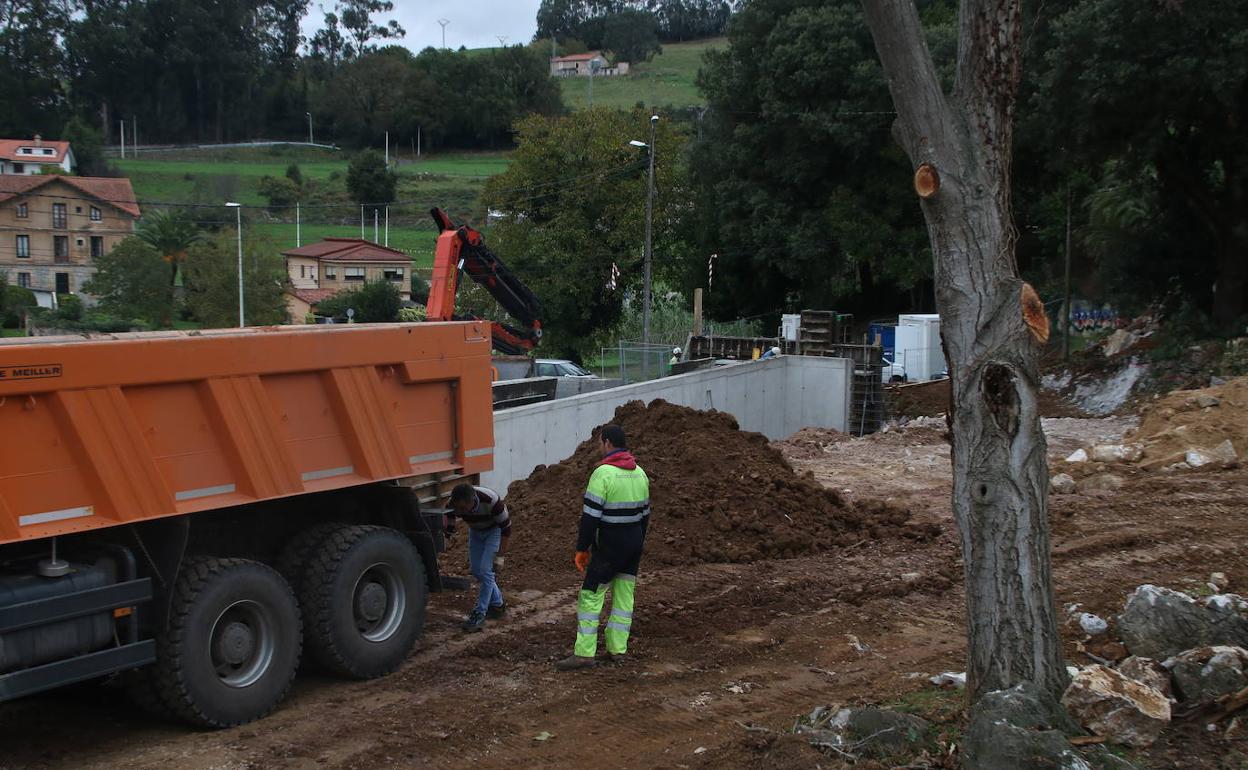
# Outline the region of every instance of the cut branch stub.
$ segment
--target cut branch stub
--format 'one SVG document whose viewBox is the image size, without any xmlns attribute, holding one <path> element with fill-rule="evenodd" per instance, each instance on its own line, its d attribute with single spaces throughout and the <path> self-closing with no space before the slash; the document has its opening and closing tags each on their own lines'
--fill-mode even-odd
<svg viewBox="0 0 1248 770">
<path fill-rule="evenodd" d="M 929 163 L 922 163 L 914 173 L 914 189 L 921 199 L 929 199 L 936 195 L 940 187 L 940 177 L 935 167 Z"/>
<path fill-rule="evenodd" d="M 1012 439 L 1018 434 L 1020 403 L 1013 376 L 1009 368 L 1005 365 L 993 363 L 986 366 L 982 381 L 982 392 L 985 403 L 996 426 Z"/>
<path fill-rule="evenodd" d="M 1021 294 L 1022 315 L 1033 339 L 1042 344 L 1048 341 L 1050 334 L 1050 323 L 1043 302 L 1030 284 L 1023 282 Z"/>
</svg>

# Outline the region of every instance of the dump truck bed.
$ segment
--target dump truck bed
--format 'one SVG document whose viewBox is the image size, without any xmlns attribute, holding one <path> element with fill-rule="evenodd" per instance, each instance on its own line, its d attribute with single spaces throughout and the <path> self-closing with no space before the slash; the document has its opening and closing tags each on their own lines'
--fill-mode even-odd
<svg viewBox="0 0 1248 770">
<path fill-rule="evenodd" d="M 33 338 L 0 345 L 0 545 L 386 480 L 448 472 L 471 476 L 491 468 L 493 448 L 488 323 L 436 323 L 294 327 L 114 335 L 105 339 Z"/>
</svg>

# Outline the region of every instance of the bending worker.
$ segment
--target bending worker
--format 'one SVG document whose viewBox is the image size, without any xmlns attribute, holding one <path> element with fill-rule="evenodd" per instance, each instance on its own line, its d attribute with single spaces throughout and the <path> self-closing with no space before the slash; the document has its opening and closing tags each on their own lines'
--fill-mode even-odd
<svg viewBox="0 0 1248 770">
<path fill-rule="evenodd" d="M 474 632 L 483 630 L 486 618 L 497 619 L 505 615 L 506 605 L 496 579 L 496 572 L 502 568 L 506 549 L 511 530 L 511 520 L 504 501 L 498 493 L 486 487 L 460 483 L 452 491 L 450 498 L 451 509 L 447 514 L 447 535 L 453 531 L 453 519 L 457 517 L 465 521 L 469 529 L 468 552 L 471 572 L 479 584 L 477 604 L 462 625 L 463 631 Z"/>
<path fill-rule="evenodd" d="M 650 514 L 648 477 L 627 449 L 624 430 L 616 425 L 607 425 L 600 432 L 600 445 L 604 457 L 591 475 L 585 494 L 574 563 L 585 578 L 577 603 L 578 628 L 573 655 L 556 663 L 558 670 L 571 670 L 595 666 L 599 623 L 608 586 L 612 593 L 611 609 L 604 634 L 606 646 L 612 662 L 622 662 L 626 653 L 633 613 L 635 585 Z"/>
</svg>

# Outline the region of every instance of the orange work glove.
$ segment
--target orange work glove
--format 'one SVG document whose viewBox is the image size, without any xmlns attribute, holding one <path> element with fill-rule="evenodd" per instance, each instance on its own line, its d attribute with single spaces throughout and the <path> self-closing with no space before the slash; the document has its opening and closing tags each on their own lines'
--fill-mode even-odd
<svg viewBox="0 0 1248 770">
<path fill-rule="evenodd" d="M 585 573 L 590 559 L 590 555 L 589 551 L 576 551 L 574 558 L 574 562 L 579 572 Z"/>
</svg>

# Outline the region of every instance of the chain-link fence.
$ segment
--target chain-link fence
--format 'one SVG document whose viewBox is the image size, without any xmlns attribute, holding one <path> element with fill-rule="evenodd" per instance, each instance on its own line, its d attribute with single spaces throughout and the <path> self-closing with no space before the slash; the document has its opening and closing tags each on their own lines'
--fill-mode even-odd
<svg viewBox="0 0 1248 770">
<path fill-rule="evenodd" d="M 600 376 L 607 378 L 620 378 L 625 384 L 655 379 L 667 375 L 673 352 L 673 346 L 664 344 L 650 344 L 628 341 L 619 341 L 615 347 L 601 348 L 601 355 L 597 369 Z"/>
</svg>

